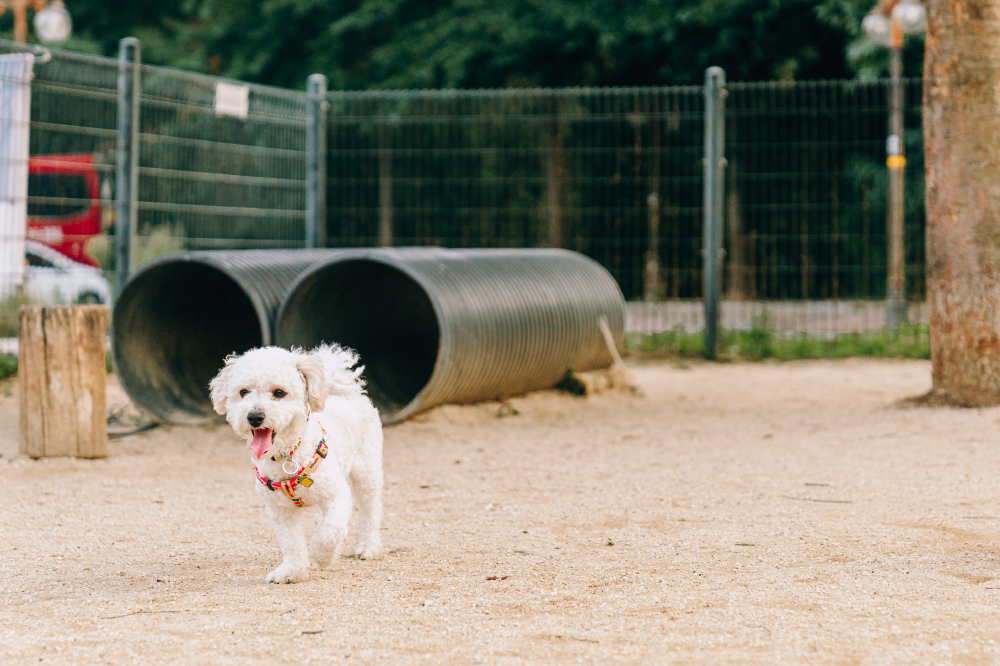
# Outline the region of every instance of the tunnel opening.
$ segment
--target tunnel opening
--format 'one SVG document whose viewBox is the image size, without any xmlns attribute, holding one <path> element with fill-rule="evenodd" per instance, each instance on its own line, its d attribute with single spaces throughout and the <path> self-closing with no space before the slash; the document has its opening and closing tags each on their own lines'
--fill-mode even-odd
<svg viewBox="0 0 1000 666">
<path fill-rule="evenodd" d="M 350 259 L 329 264 L 304 278 L 289 295 L 279 314 L 276 337 L 281 346 L 298 346 L 308 350 L 322 343 L 335 343 L 354 349 L 359 353 L 369 396 L 384 417 L 394 414 L 410 404 L 431 379 L 438 356 L 440 343 L 440 328 L 432 301 L 421 285 L 412 277 L 394 266 L 369 259 Z"/>
<path fill-rule="evenodd" d="M 138 274 L 126 285 L 115 306 L 113 322 L 113 353 L 120 382 L 130 397 L 155 415 L 172 422 L 198 422 L 217 417 L 210 404 L 208 384 L 221 368 L 227 354 L 243 352 L 266 343 L 268 324 L 262 321 L 251 299 L 235 280 L 219 269 L 202 263 L 183 261 L 152 266 Z"/>
</svg>

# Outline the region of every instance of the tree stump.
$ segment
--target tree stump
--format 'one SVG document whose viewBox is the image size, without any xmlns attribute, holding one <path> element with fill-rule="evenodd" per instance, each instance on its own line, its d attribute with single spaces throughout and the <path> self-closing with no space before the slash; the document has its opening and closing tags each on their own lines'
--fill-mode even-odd
<svg viewBox="0 0 1000 666">
<path fill-rule="evenodd" d="M 20 312 L 19 352 L 18 367 L 20 402 L 20 452 L 33 458 L 63 456 L 90 458 L 105 457 L 107 453 L 106 378 L 106 349 L 108 309 L 104 306 L 54 306 L 50 307 L 23 307 Z"/>
</svg>

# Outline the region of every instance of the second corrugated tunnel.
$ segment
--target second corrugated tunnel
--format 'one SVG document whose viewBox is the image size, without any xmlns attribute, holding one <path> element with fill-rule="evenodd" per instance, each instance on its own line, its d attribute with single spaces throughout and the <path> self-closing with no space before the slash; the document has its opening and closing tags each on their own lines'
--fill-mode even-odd
<svg viewBox="0 0 1000 666">
<path fill-rule="evenodd" d="M 334 342 L 358 350 L 364 365 L 368 391 L 386 423 L 392 423 L 438 404 L 496 399 L 554 386 L 569 370 L 586 371 L 609 366 L 613 360 L 600 332 L 599 319 L 605 316 L 619 348 L 624 338 L 624 299 L 616 282 L 602 266 L 580 253 L 555 249 L 513 249 L 459 250 L 404 248 L 345 252 L 314 264 L 293 282 L 278 311 L 274 339 L 277 345 L 311 348 L 323 342 Z"/>
</svg>

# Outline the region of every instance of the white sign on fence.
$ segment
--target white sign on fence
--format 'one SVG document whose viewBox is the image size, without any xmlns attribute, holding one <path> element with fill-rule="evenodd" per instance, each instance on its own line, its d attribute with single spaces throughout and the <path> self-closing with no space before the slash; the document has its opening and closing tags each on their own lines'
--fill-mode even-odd
<svg viewBox="0 0 1000 666">
<path fill-rule="evenodd" d="M 0 55 L 0 298 L 6 298 L 15 294 L 22 284 L 25 259 L 25 240 L 27 215 L 30 102 L 30 87 L 34 58 L 33 54 L 16 53 Z"/>
<path fill-rule="evenodd" d="M 227 115 L 245 119 L 248 115 L 249 86 L 234 84 L 220 81 L 216 83 L 214 108 L 217 115 Z"/>
</svg>

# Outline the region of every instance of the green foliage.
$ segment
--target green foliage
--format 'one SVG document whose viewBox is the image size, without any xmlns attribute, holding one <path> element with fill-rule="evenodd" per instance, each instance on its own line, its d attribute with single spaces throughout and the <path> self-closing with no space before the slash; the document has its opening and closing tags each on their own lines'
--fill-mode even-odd
<svg viewBox="0 0 1000 666">
<path fill-rule="evenodd" d="M 884 332 L 859 333 L 838 336 L 831 339 L 811 338 L 803 335 L 789 338 L 775 336 L 762 321 L 754 324 L 750 331 L 726 331 L 721 333 L 719 341 L 719 360 L 761 360 L 771 358 L 781 360 L 816 359 L 831 359 L 855 357 L 905 358 L 930 359 L 929 333 L 926 326 L 905 327 L 896 333 Z M 680 330 L 650 335 L 633 334 L 626 337 L 626 349 L 635 356 L 652 358 L 673 357 L 691 358 L 704 356 L 703 336 L 687 334 Z"/>
<path fill-rule="evenodd" d="M 774 355 L 773 337 L 771 331 L 768 327 L 768 316 L 766 311 L 754 319 L 750 331 L 736 340 L 737 353 L 751 359 L 758 360 L 769 357 Z M 732 337 L 733 333 L 723 337 Z M 727 347 L 731 350 L 733 345 L 731 344 Z M 724 342 L 733 342 L 731 339 Z"/>
<path fill-rule="evenodd" d="M 855 71 L 870 74 L 884 70 L 884 53 L 861 48 L 860 22 L 874 0 L 574 0 L 165 0 L 155 3 L 88 0 L 69 0 L 76 30 L 68 48 L 115 55 L 119 39 L 130 34 L 142 39 L 144 61 L 289 87 L 303 87 L 306 76 L 314 71 L 326 74 L 333 89 L 643 85 L 700 83 L 706 66 L 721 65 L 732 80 L 845 78 Z M 10 13 L 0 23 L 0 31 L 10 31 Z"/>
<path fill-rule="evenodd" d="M 72 50 L 107 55 L 117 55 L 118 41 L 125 36 L 135 36 L 143 41 L 144 57 L 151 57 L 153 62 L 171 61 L 176 60 L 181 51 L 190 51 L 190 45 L 177 41 L 178 27 L 190 20 L 188 0 L 159 0 L 155 2 L 138 2 L 127 0 L 64 0 L 73 20 L 73 35 L 62 47 Z M 0 36 L 7 39 L 12 38 L 13 22 L 12 12 L 8 10 L 0 18 Z M 33 18 L 33 11 L 29 9 L 28 13 L 29 25 Z M 29 39 L 35 39 L 33 28 L 29 32 Z"/>
<path fill-rule="evenodd" d="M 4 379 L 17 374 L 18 368 L 18 354 L 0 353 L 0 380 Z M 106 360 L 106 369 L 109 374 L 113 371 L 111 359 L 111 355 L 107 355 Z"/>
<path fill-rule="evenodd" d="M 28 304 L 28 300 L 23 294 L 19 293 L 0 299 L 0 338 L 5 337 L 18 337 L 19 333 L 19 311 L 21 307 Z"/>
<path fill-rule="evenodd" d="M 888 50 L 867 40 L 861 28 L 861 22 L 866 14 L 875 6 L 877 0 L 823 0 L 816 8 L 817 16 L 821 21 L 839 30 L 847 36 L 845 54 L 847 65 L 856 76 L 863 79 L 870 79 L 887 76 L 888 70 Z M 905 43 L 903 56 L 904 62 L 904 73 L 909 76 L 919 76 L 923 65 L 923 51 L 924 39 L 922 35 L 908 37 Z"/>
<path fill-rule="evenodd" d="M 16 374 L 18 365 L 18 355 L 5 353 L 0 355 L 0 380 Z"/>
</svg>

